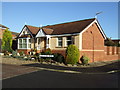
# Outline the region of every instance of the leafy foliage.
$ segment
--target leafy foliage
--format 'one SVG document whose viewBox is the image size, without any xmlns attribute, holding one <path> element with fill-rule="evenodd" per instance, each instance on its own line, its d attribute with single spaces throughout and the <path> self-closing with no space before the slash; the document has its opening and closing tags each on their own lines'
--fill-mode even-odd
<svg viewBox="0 0 120 90">
<path fill-rule="evenodd" d="M 5 51 L 12 52 L 12 36 L 11 32 L 7 29 L 6 29 L 3 34 L 2 45 L 2 51 Z"/>
<path fill-rule="evenodd" d="M 24 55 L 24 51 L 22 51 L 19 53 L 21 57 L 22 56 Z"/>
<path fill-rule="evenodd" d="M 90 60 L 87 56 L 83 55 L 80 60 L 81 60 L 81 61 L 83 65 L 88 64 L 89 60 Z"/>
<path fill-rule="evenodd" d="M 12 51 L 12 57 L 13 57 L 17 56 L 17 51 Z"/>
<path fill-rule="evenodd" d="M 107 38 L 106 42 L 105 40 L 105 45 L 108 46 L 116 46 L 116 44 L 109 38 Z"/>
<path fill-rule="evenodd" d="M 80 54 L 78 49 L 74 44 L 73 46 L 72 44 L 68 46 L 66 52 L 66 64 L 73 64 L 73 65 L 77 63 L 79 59 Z"/>
<path fill-rule="evenodd" d="M 62 54 L 58 53 L 54 53 L 54 55 L 53 60 L 61 63 L 65 63 L 64 60 L 64 56 Z"/>
</svg>

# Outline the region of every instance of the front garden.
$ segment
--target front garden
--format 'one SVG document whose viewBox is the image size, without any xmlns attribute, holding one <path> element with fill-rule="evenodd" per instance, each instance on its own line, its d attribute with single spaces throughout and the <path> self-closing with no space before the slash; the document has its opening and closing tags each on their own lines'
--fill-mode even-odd
<svg viewBox="0 0 120 90">
<path fill-rule="evenodd" d="M 69 45 L 66 50 L 66 54 L 65 58 L 62 54 L 58 53 L 52 53 L 50 49 L 49 48 L 45 50 L 40 53 L 34 52 L 36 51 L 32 51 L 28 54 L 30 55 L 25 55 L 25 53 L 23 51 L 19 53 L 16 51 L 12 51 L 11 53 L 7 51 L 5 52 L 4 53 L 3 59 L 4 58 L 13 58 L 18 59 L 24 61 L 31 61 L 39 63 L 48 64 L 56 65 L 65 66 L 75 66 L 84 65 L 88 65 L 89 59 L 88 57 L 84 56 L 80 59 L 79 56 L 80 58 L 80 54 L 78 48 L 74 45 Z M 40 59 L 40 55 L 52 55 L 55 57 L 41 57 Z M 81 60 L 81 63 L 78 63 L 79 59 Z"/>
</svg>

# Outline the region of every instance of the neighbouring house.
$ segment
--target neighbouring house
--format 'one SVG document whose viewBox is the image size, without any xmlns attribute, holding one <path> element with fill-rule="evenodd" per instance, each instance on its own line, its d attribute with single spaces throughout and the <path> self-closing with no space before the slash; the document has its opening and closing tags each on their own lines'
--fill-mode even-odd
<svg viewBox="0 0 120 90">
<path fill-rule="evenodd" d="M 0 25 L 0 53 L 2 52 L 1 45 L 2 47 L 2 42 L 3 32 L 4 34 L 5 29 L 9 29 L 9 28 L 1 24 Z M 16 37 L 17 37 L 19 33 L 13 32 L 11 30 L 13 42 L 12 47 L 15 51 L 17 48 L 17 44 Z"/>
<path fill-rule="evenodd" d="M 112 39 L 113 42 L 117 44 L 120 44 L 120 39 Z"/>
<path fill-rule="evenodd" d="M 42 27 L 38 27 L 27 25 L 24 26 L 22 30 L 18 36 L 18 52 L 24 51 L 28 55 L 31 50 L 35 50 L 36 49 L 38 53 L 48 48 L 50 48 L 53 53 L 60 53 L 64 55 L 65 57 L 65 51 L 68 45 L 73 44 L 77 46 L 80 52 L 80 54 L 81 56 L 85 54 L 86 55 L 91 59 L 91 62 L 98 61 L 99 61 L 105 58 L 103 57 L 108 57 L 104 55 L 107 51 L 106 50 L 107 47 L 104 46 L 104 41 L 106 38 L 106 36 L 97 19 L 95 18 L 91 18 L 93 19 L 88 19 L 77 21 L 64 23 L 60 24 L 44 26 Z"/>
</svg>

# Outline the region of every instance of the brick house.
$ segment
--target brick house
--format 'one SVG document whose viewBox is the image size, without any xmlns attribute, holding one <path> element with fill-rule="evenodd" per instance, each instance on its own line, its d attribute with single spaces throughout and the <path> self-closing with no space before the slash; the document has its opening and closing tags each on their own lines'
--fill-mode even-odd
<svg viewBox="0 0 120 90">
<path fill-rule="evenodd" d="M 0 54 L 2 50 L 2 48 L 1 50 L 2 40 L 3 34 L 5 30 L 5 29 L 9 29 L 9 28 L 1 24 L 0 25 Z M 18 35 L 18 33 L 14 32 L 11 31 L 12 35 L 13 43 L 12 47 L 14 50 L 17 49 L 17 43 L 16 38 Z"/>
<path fill-rule="evenodd" d="M 110 57 L 106 54 L 108 50 L 107 51 L 107 47 L 104 46 L 104 41 L 106 38 L 106 36 L 99 23 L 97 19 L 95 18 L 91 18 L 93 19 L 88 19 L 77 21 L 64 23 L 60 24 L 43 26 L 44 27 L 34 27 L 36 26 L 25 25 L 22 30 L 18 36 L 18 52 L 24 51 L 27 54 L 32 50 L 36 49 L 38 53 L 48 48 L 50 48 L 51 49 L 53 53 L 60 53 L 64 55 L 65 57 L 65 51 L 68 45 L 73 44 L 77 46 L 80 52 L 80 56 L 84 55 L 84 54 L 88 56 L 91 60 L 91 62 L 97 61 L 104 60 L 105 57 L 107 61 L 109 58 L 107 57 Z M 118 57 L 117 55 L 113 57 Z M 114 59 L 116 58 L 112 58 Z"/>
</svg>

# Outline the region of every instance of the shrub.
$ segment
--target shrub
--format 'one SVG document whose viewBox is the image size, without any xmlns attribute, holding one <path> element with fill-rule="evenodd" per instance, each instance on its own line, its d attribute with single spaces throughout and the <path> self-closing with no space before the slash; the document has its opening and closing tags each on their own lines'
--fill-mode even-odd
<svg viewBox="0 0 120 90">
<path fill-rule="evenodd" d="M 105 41 L 105 45 L 108 46 L 116 46 L 115 42 L 112 41 L 111 38 L 107 38 Z"/>
<path fill-rule="evenodd" d="M 83 65 L 88 64 L 89 60 L 90 60 L 87 56 L 83 55 L 80 60 L 81 60 L 81 61 Z"/>
<path fill-rule="evenodd" d="M 77 63 L 79 59 L 80 54 L 78 48 L 74 45 L 70 45 L 67 47 L 66 54 L 66 64 L 72 64 L 73 65 Z"/>
<path fill-rule="evenodd" d="M 50 48 L 46 49 L 44 52 L 43 50 L 43 54 L 48 55 L 52 54 L 51 51 L 51 49 Z"/>
<path fill-rule="evenodd" d="M 19 54 L 21 55 L 19 56 L 23 56 L 24 54 L 24 52 L 22 50 Z"/>
<path fill-rule="evenodd" d="M 53 56 L 54 54 L 53 60 L 58 62 L 63 63 L 61 62 L 65 63 L 64 60 L 64 56 L 62 54 L 58 53 L 54 53 Z"/>
<path fill-rule="evenodd" d="M 42 52 L 41 51 L 41 55 L 51 55 L 52 53 L 50 48 L 47 49 Z M 43 59 L 47 59 L 48 60 L 52 58 L 48 57 L 42 57 Z"/>
<path fill-rule="evenodd" d="M 12 51 L 12 57 L 13 57 L 17 56 L 17 51 Z"/>
<path fill-rule="evenodd" d="M 9 52 L 7 51 L 2 51 L 6 57 L 6 55 L 9 55 Z"/>
</svg>

